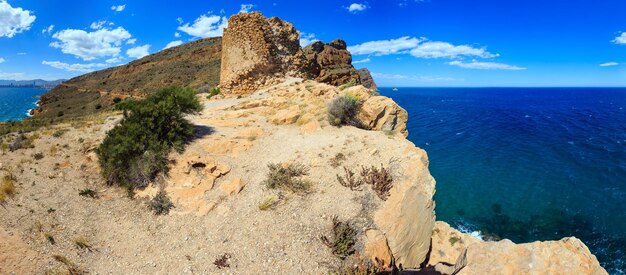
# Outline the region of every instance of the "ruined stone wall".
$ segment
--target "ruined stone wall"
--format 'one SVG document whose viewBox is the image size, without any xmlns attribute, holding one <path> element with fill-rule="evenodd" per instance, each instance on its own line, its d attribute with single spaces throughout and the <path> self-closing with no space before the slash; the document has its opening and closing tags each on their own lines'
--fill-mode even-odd
<svg viewBox="0 0 626 275">
<path fill-rule="evenodd" d="M 225 94 L 246 94 L 263 87 L 278 83 L 286 77 L 298 77 L 338 86 L 348 83 L 359 84 L 361 80 L 359 73 L 352 65 L 352 57 L 343 40 L 336 40 L 326 44 L 318 41 L 302 49 L 299 44 L 300 33 L 296 30 L 292 24 L 275 17 L 268 19 L 258 12 L 242 13 L 232 16 L 229 20 L 229 26 L 224 30 L 220 86 Z"/>
<path fill-rule="evenodd" d="M 287 74 L 290 61 L 292 57 L 299 49 L 299 34 L 292 24 L 276 18 L 268 19 L 258 12 L 242 13 L 232 16 L 229 20 L 229 26 L 224 30 L 222 60 L 220 76 L 220 86 L 225 93 L 243 94 L 248 93 L 260 87 L 277 83 L 279 77 Z"/>
</svg>

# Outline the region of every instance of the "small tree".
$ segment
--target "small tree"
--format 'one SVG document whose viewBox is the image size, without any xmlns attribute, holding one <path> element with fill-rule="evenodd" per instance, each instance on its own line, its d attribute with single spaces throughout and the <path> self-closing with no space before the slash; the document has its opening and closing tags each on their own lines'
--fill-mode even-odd
<svg viewBox="0 0 626 275">
<path fill-rule="evenodd" d="M 124 186 L 130 191 L 138 187 L 145 187 L 158 173 L 167 171 L 167 155 L 171 149 L 182 150 L 184 143 L 193 133 L 193 126 L 185 119 L 184 115 L 201 111 L 202 106 L 197 99 L 193 90 L 186 88 L 165 88 L 141 101 L 130 101 L 125 104 L 120 103 L 117 107 L 124 111 L 124 118 L 121 123 L 111 130 L 97 151 L 103 175 L 109 184 L 114 184 Z"/>
</svg>

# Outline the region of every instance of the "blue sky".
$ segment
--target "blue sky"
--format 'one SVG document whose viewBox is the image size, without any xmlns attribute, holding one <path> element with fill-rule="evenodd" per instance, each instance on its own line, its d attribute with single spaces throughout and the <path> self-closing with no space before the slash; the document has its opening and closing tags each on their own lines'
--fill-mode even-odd
<svg viewBox="0 0 626 275">
<path fill-rule="evenodd" d="M 268 16 L 277 16 L 293 23 L 302 33 L 302 43 L 317 39 L 325 41 L 341 38 L 347 41 L 357 67 L 369 67 L 380 86 L 626 86 L 626 0 L 523 0 L 512 1 L 490 0 L 399 0 L 341 1 L 333 0 L 299 1 L 274 0 L 264 1 L 143 1 L 114 1 L 0 0 L 0 79 L 69 78 L 90 71 L 127 63 L 146 54 L 157 52 L 167 46 L 220 35 L 228 17 L 242 11 L 257 10 Z"/>
</svg>

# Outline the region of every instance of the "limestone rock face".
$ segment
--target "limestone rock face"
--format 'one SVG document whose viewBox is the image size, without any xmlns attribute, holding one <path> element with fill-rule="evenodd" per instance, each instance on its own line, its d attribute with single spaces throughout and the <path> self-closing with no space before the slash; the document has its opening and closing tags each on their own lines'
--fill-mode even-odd
<svg viewBox="0 0 626 275">
<path fill-rule="evenodd" d="M 358 69 L 358 73 L 361 85 L 365 87 L 374 91 L 377 91 L 377 86 L 372 76 L 370 71 L 366 68 Z"/>
<path fill-rule="evenodd" d="M 408 117 L 408 113 L 391 99 L 383 96 L 373 96 L 364 101 L 358 116 L 361 122 L 363 123 L 369 128 L 373 130 L 397 132 L 407 136 L 408 132 L 406 128 L 406 124 Z"/>
<path fill-rule="evenodd" d="M 346 46 L 346 42 L 342 40 L 336 40 L 326 44 L 318 41 L 302 49 L 299 44 L 299 33 L 292 24 L 275 17 L 268 19 L 258 12 L 236 14 L 229 19 L 229 26 L 225 28 L 222 43 L 222 53 L 220 77 L 220 87 L 225 94 L 248 94 L 255 90 L 282 82 L 287 77 L 295 77 L 314 80 L 337 86 L 349 83 L 359 84 L 361 80 L 359 73 L 352 65 L 352 57 Z"/>
<path fill-rule="evenodd" d="M 570 237 L 557 241 L 536 242 L 524 244 L 515 244 L 508 240 L 496 242 L 481 242 L 472 244 L 467 247 L 466 253 L 460 256 L 456 265 L 460 270 L 459 274 L 608 274 L 600 265 L 598 260 L 580 240 L 574 237 Z"/>
<path fill-rule="evenodd" d="M 435 224 L 434 202 L 433 198 L 435 190 L 435 181 L 428 171 L 428 161 L 425 151 L 416 147 L 406 147 L 404 155 L 407 159 L 401 163 L 399 169 L 405 172 L 402 177 L 394 180 L 394 187 L 390 190 L 390 195 L 381 208 L 374 215 L 374 222 L 386 237 L 396 264 L 405 268 L 412 268 L 419 267 L 425 260 L 430 249 L 432 232 Z"/>
</svg>

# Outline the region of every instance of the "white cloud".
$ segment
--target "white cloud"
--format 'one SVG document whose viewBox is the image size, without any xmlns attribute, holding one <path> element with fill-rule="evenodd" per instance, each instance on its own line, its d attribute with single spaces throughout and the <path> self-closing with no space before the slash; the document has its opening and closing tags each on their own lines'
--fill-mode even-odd
<svg viewBox="0 0 626 275">
<path fill-rule="evenodd" d="M 131 34 L 122 27 L 114 29 L 100 29 L 93 32 L 87 32 L 83 30 L 75 29 L 66 29 L 56 33 L 52 37 L 60 41 L 50 43 L 50 47 L 59 48 L 64 53 L 73 55 L 87 61 L 102 57 L 113 57 L 118 56 L 121 51 L 121 43 L 131 38 Z"/>
<path fill-rule="evenodd" d="M 104 20 L 100 20 L 102 21 L 93 22 L 91 23 L 90 28 L 96 30 L 100 29 L 108 22 Z"/>
<path fill-rule="evenodd" d="M 626 32 L 622 32 L 619 36 L 615 38 L 616 39 L 612 41 L 616 44 L 626 44 Z"/>
<path fill-rule="evenodd" d="M 126 6 L 126 4 L 124 4 L 122 5 L 113 6 L 112 5 L 111 10 L 118 12 L 120 12 L 124 10 Z"/>
<path fill-rule="evenodd" d="M 43 29 L 42 32 L 42 34 L 50 34 L 53 30 L 55 26 L 53 25 L 52 25 L 48 26 L 49 27 Z"/>
<path fill-rule="evenodd" d="M 349 12 L 355 13 L 363 11 L 367 9 L 367 5 L 359 3 L 353 3 L 346 8 Z"/>
<path fill-rule="evenodd" d="M 239 13 L 247 13 L 251 11 L 254 6 L 253 4 L 242 4 L 240 9 Z"/>
<path fill-rule="evenodd" d="M 370 58 L 366 58 L 361 60 L 355 61 L 353 61 L 352 64 L 367 63 L 371 61 Z"/>
<path fill-rule="evenodd" d="M 605 67 L 616 66 L 620 65 L 619 63 L 615 62 L 606 62 L 608 63 L 603 63 L 598 66 Z"/>
<path fill-rule="evenodd" d="M 178 38 L 182 37 L 181 36 L 179 32 L 175 32 L 174 35 L 174 37 Z"/>
<path fill-rule="evenodd" d="M 371 41 L 360 44 L 353 46 L 348 47 L 348 50 L 354 55 L 375 55 L 377 56 L 394 54 L 403 53 L 418 46 L 423 39 L 406 36 L 396 39 Z"/>
<path fill-rule="evenodd" d="M 132 45 L 136 43 L 137 39 L 133 38 L 129 39 L 126 41 L 127 46 L 128 45 Z"/>
<path fill-rule="evenodd" d="M 422 43 L 410 51 L 410 54 L 415 57 L 422 58 L 455 58 L 463 56 L 471 57 L 490 58 L 499 56 L 498 54 L 494 54 L 490 53 L 483 48 L 476 48 L 466 45 L 456 46 L 446 42 L 433 42 L 430 41 Z"/>
<path fill-rule="evenodd" d="M 500 63 L 492 62 L 481 62 L 475 61 L 469 62 L 453 61 L 446 64 L 456 66 L 467 69 L 491 70 L 526 70 L 526 68 L 522 67 Z"/>
<path fill-rule="evenodd" d="M 401 74 L 392 74 L 380 73 L 372 72 L 372 76 L 377 79 L 394 80 L 402 80 L 422 82 L 426 82 L 447 81 L 463 81 L 463 79 L 459 79 L 450 77 L 432 76 L 407 75 Z"/>
<path fill-rule="evenodd" d="M 110 64 L 119 63 L 123 61 L 124 60 L 123 57 L 119 56 L 111 58 L 110 58 L 105 61 L 105 62 Z"/>
<path fill-rule="evenodd" d="M 319 41 L 316 38 L 314 33 L 301 33 L 300 36 L 300 43 L 301 47 L 304 47 L 316 41 Z"/>
<path fill-rule="evenodd" d="M 68 71 L 82 72 L 84 73 L 93 71 L 99 68 L 102 68 L 108 66 L 107 64 L 98 63 L 78 64 L 70 64 L 58 61 L 45 61 L 45 60 L 41 63 L 58 69 L 62 69 Z"/>
<path fill-rule="evenodd" d="M 178 27 L 177 29 L 190 35 L 194 37 L 203 38 L 222 36 L 223 32 L 223 28 L 227 27 L 228 22 L 226 17 L 222 17 L 218 15 L 202 15 L 196 19 L 192 25 L 188 23 Z"/>
<path fill-rule="evenodd" d="M 0 57 L 0 64 L 5 62 L 5 59 Z"/>
<path fill-rule="evenodd" d="M 27 55 L 27 53 L 25 52 L 18 52 L 17 55 Z"/>
<path fill-rule="evenodd" d="M 26 78 L 24 73 L 14 73 L 0 72 L 0 79 L 11 80 L 25 80 Z"/>
<path fill-rule="evenodd" d="M 180 17 L 179 17 L 176 19 L 179 24 L 183 24 L 184 22 L 182 18 Z"/>
<path fill-rule="evenodd" d="M 126 53 L 130 57 L 138 59 L 143 57 L 149 55 L 149 49 L 151 46 L 150 44 L 146 44 L 146 45 L 136 47 L 128 49 Z"/>
<path fill-rule="evenodd" d="M 36 18 L 36 16 L 32 15 L 31 11 L 20 8 L 13 8 L 9 3 L 4 0 L 0 0 L 0 37 L 6 37 L 10 38 L 19 33 L 29 30 Z"/>
<path fill-rule="evenodd" d="M 183 44 L 183 41 L 179 40 L 174 41 L 170 42 L 165 46 L 164 50 L 169 48 L 178 46 Z"/>
</svg>

